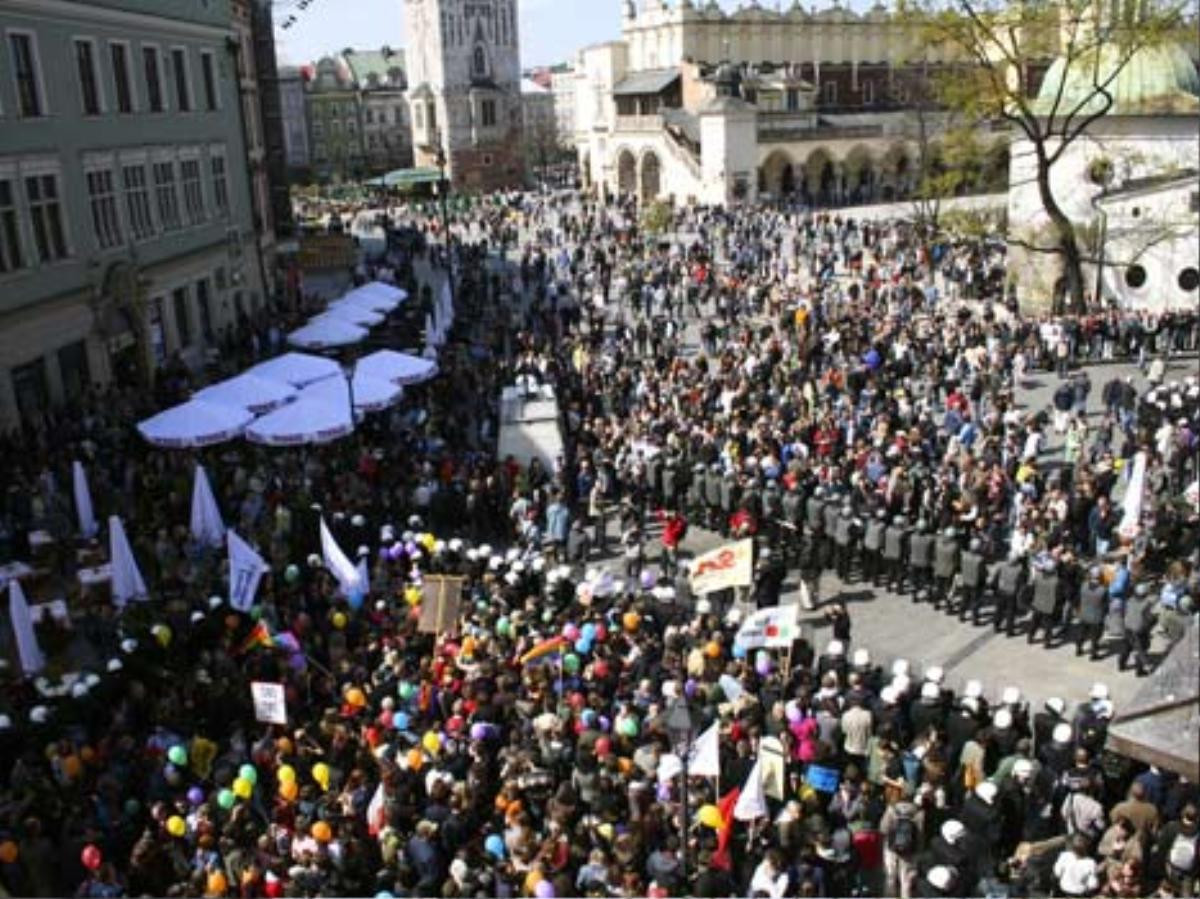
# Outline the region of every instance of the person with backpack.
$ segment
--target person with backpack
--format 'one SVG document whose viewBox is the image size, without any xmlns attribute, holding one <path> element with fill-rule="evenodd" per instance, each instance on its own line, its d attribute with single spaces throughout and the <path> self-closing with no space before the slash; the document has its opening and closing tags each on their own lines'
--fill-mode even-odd
<svg viewBox="0 0 1200 899">
<path fill-rule="evenodd" d="M 907 798 L 899 798 L 886 809 L 881 819 L 880 826 L 884 847 L 885 895 L 909 899 L 913 894 L 914 881 L 918 870 L 917 863 L 923 840 L 923 811 Z"/>
</svg>

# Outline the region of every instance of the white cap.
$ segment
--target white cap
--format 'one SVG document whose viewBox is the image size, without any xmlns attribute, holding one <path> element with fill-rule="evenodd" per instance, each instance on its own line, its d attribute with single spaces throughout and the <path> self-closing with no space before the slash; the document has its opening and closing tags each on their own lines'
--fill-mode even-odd
<svg viewBox="0 0 1200 899">
<path fill-rule="evenodd" d="M 928 882 L 935 888 L 939 890 L 947 890 L 951 884 L 952 874 L 949 867 L 942 865 L 938 865 L 931 868 L 927 875 Z"/>
<path fill-rule="evenodd" d="M 1020 702 L 1021 696 L 1020 690 L 1014 686 L 1009 686 L 1004 689 L 1002 696 L 1002 703 L 1010 705 L 1014 705 Z"/>
<path fill-rule="evenodd" d="M 726 623 L 730 625 L 736 625 L 740 624 L 742 616 L 741 609 L 733 608 L 726 613 Z"/>
<path fill-rule="evenodd" d="M 842 656 L 844 652 L 844 644 L 838 640 L 834 640 L 829 642 L 826 649 L 826 654 L 830 656 Z"/>
<path fill-rule="evenodd" d="M 1094 700 L 1107 700 L 1109 697 L 1109 692 L 1108 688 L 1105 684 L 1098 682 L 1093 684 L 1089 693 L 1089 697 Z"/>
<path fill-rule="evenodd" d="M 898 696 L 896 688 L 892 685 L 888 685 L 883 687 L 879 694 L 882 702 L 887 705 L 893 705 L 897 702 Z"/>
<path fill-rule="evenodd" d="M 1014 764 L 1012 771 L 1014 776 L 1021 777 L 1027 777 L 1032 775 L 1033 771 L 1033 764 L 1031 760 L 1022 758 L 1017 760 Z"/>
<path fill-rule="evenodd" d="M 979 702 L 978 698 L 970 696 L 964 696 L 961 701 L 961 707 L 966 709 L 973 714 L 977 714 L 979 710 Z"/>
<path fill-rule="evenodd" d="M 214 610 L 220 607 L 223 603 L 223 598 L 214 595 L 209 598 L 208 603 L 210 610 Z"/>
<path fill-rule="evenodd" d="M 908 676 L 910 669 L 908 661 L 904 659 L 898 659 L 894 661 L 891 669 L 893 676 Z"/>
<path fill-rule="evenodd" d="M 993 718 L 993 723 L 996 728 L 1001 729 L 1006 729 L 1012 726 L 1012 716 L 1011 711 L 1006 708 L 1002 708 L 997 710 Z"/>
<path fill-rule="evenodd" d="M 356 514 L 352 516 L 351 521 L 352 526 L 356 527 L 360 527 L 365 526 L 366 522 L 365 517 L 361 514 Z"/>
<path fill-rule="evenodd" d="M 955 819 L 951 819 L 944 822 L 941 828 L 941 836 L 949 843 L 954 844 L 965 835 L 966 831 L 965 826 L 959 821 Z"/>
<path fill-rule="evenodd" d="M 463 545 L 463 541 L 459 538 L 453 538 L 447 542 L 446 547 L 452 552 L 456 552 L 460 551 Z"/>
<path fill-rule="evenodd" d="M 82 698 L 86 697 L 89 691 L 89 687 L 87 683 L 83 681 L 78 681 L 73 684 L 70 691 L 73 698 Z"/>
<path fill-rule="evenodd" d="M 969 680 L 965 686 L 964 691 L 964 697 L 973 698 L 979 699 L 982 695 L 982 683 L 978 680 Z"/>
<path fill-rule="evenodd" d="M 506 554 L 506 560 L 509 562 L 514 562 L 520 558 L 521 553 L 520 549 L 513 547 L 508 550 Z"/>
<path fill-rule="evenodd" d="M 661 689 L 662 697 L 669 699 L 674 699 L 678 694 L 678 684 L 673 680 L 668 680 L 663 682 Z"/>
<path fill-rule="evenodd" d="M 127 638 L 121 641 L 120 646 L 121 650 L 127 654 L 130 654 L 137 650 L 138 644 L 137 640 L 132 638 Z"/>
<path fill-rule="evenodd" d="M 45 723 L 48 717 L 49 713 L 48 709 L 44 706 L 39 705 L 33 708 L 30 712 L 29 717 L 31 722 L 36 723 Z"/>
<path fill-rule="evenodd" d="M 925 674 L 925 680 L 936 684 L 940 684 L 944 677 L 944 671 L 942 667 L 934 665 L 926 669 Z"/>
<path fill-rule="evenodd" d="M 1058 697 L 1052 697 L 1045 702 L 1046 707 L 1058 715 L 1062 715 L 1065 710 L 1065 703 L 1063 699 Z"/>
<path fill-rule="evenodd" d="M 190 620 L 193 624 L 204 621 L 205 617 L 203 613 L 199 611 L 195 611 L 191 613 Z"/>
<path fill-rule="evenodd" d="M 891 686 L 899 693 L 905 693 L 909 690 L 911 683 L 910 678 L 906 675 L 897 675 L 893 677 Z"/>
<path fill-rule="evenodd" d="M 359 558 L 365 557 L 370 555 L 370 549 L 365 545 L 360 545 L 356 551 L 356 556 Z"/>
<path fill-rule="evenodd" d="M 870 654 L 868 650 L 864 648 L 860 648 L 855 651 L 853 657 L 853 664 L 857 667 L 866 667 L 870 665 Z"/>
<path fill-rule="evenodd" d="M 975 793 L 981 800 L 990 805 L 993 803 L 997 795 L 998 789 L 996 785 L 990 781 L 985 780 L 977 785 L 975 789 Z"/>
<path fill-rule="evenodd" d="M 1068 722 L 1063 722 L 1056 725 L 1052 732 L 1052 739 L 1055 743 L 1068 744 L 1072 741 L 1072 727 Z"/>
<path fill-rule="evenodd" d="M 932 699 L 936 700 L 940 694 L 937 684 L 931 682 L 927 682 L 922 685 L 921 692 L 921 697 L 924 699 Z"/>
<path fill-rule="evenodd" d="M 114 658 L 107 662 L 106 670 L 110 673 L 115 673 L 120 671 L 123 669 L 123 665 L 120 659 Z"/>
<path fill-rule="evenodd" d="M 711 602 L 707 599 L 699 599 L 695 605 L 695 610 L 698 615 L 706 615 L 711 613 L 712 609 Z"/>
</svg>

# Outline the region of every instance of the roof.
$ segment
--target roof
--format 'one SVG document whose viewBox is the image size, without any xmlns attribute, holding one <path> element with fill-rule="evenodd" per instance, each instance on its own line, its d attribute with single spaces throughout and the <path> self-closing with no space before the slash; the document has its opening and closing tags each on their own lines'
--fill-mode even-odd
<svg viewBox="0 0 1200 899">
<path fill-rule="evenodd" d="M 437 183 L 441 177 L 441 171 L 436 168 L 426 167 L 391 170 L 382 176 L 370 180 L 365 183 L 370 186 L 379 186 L 394 187 L 425 183 Z"/>
<path fill-rule="evenodd" d="M 659 69 L 636 72 L 629 74 L 613 87 L 613 95 L 629 95 L 656 94 L 661 92 L 679 80 L 680 76 L 678 69 Z"/>
<path fill-rule="evenodd" d="M 394 50 L 386 47 L 379 50 L 352 50 L 345 53 L 344 58 L 354 79 L 360 87 L 367 88 L 372 86 L 397 88 L 404 86 L 405 72 L 405 58 L 403 50 Z M 399 74 L 399 84 L 393 83 L 393 77 Z M 373 77 L 376 85 L 370 83 Z"/>
<path fill-rule="evenodd" d="M 1162 115 L 1194 115 L 1200 111 L 1200 77 L 1188 53 L 1179 44 L 1169 43 L 1143 47 L 1128 56 L 1118 42 L 1104 44 L 1092 53 L 1082 54 L 1069 65 L 1065 57 L 1057 58 L 1046 73 L 1033 108 L 1038 114 L 1047 115 L 1052 111 L 1061 116 L 1077 109 L 1085 115 L 1103 110 L 1103 97 L 1094 84 L 1104 84 L 1113 97 L 1112 105 L 1106 114 L 1121 116 Z"/>
<path fill-rule="evenodd" d="M 1107 748 L 1126 756 L 1173 771 L 1194 781 L 1200 778 L 1200 749 L 1195 738 L 1197 724 L 1200 719 L 1200 692 L 1196 680 L 1196 666 L 1200 653 L 1200 631 L 1194 621 L 1155 672 L 1138 691 L 1129 707 L 1120 711 L 1109 726 Z"/>
<path fill-rule="evenodd" d="M 521 93 L 524 95 L 537 95 L 552 96 L 552 91 L 548 88 L 529 78 L 522 78 L 520 86 Z"/>
</svg>

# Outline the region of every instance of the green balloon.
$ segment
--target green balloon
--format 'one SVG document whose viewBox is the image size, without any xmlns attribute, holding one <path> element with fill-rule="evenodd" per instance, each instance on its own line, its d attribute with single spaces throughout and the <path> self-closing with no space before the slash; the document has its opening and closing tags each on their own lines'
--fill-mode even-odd
<svg viewBox="0 0 1200 899">
<path fill-rule="evenodd" d="M 239 776 L 254 786 L 257 782 L 257 772 L 253 765 L 245 764 L 239 768 Z"/>
<path fill-rule="evenodd" d="M 229 810 L 235 805 L 236 798 L 232 791 L 228 789 L 221 789 L 218 794 L 218 803 L 222 809 Z"/>
<path fill-rule="evenodd" d="M 565 671 L 570 674 L 575 674 L 579 671 L 580 665 L 580 659 L 576 654 L 570 653 L 565 656 L 563 660 L 563 666 Z"/>
<path fill-rule="evenodd" d="M 402 682 L 399 687 L 399 695 L 402 700 L 410 700 L 414 694 L 415 689 L 411 683 L 407 682 Z"/>
<path fill-rule="evenodd" d="M 501 617 L 496 623 L 495 629 L 498 636 L 504 637 L 509 635 L 510 631 L 510 623 L 507 617 Z"/>
<path fill-rule="evenodd" d="M 178 767 L 186 766 L 188 761 L 188 755 L 184 746 L 180 745 L 175 745 L 169 748 L 167 755 L 170 762 L 174 765 Z"/>
<path fill-rule="evenodd" d="M 620 735 L 627 737 L 636 737 L 638 733 L 638 726 L 636 721 L 630 717 L 621 722 L 619 729 Z"/>
<path fill-rule="evenodd" d="M 290 584 L 296 583 L 300 577 L 300 570 L 298 566 L 294 564 L 289 564 L 285 570 L 285 580 Z"/>
</svg>

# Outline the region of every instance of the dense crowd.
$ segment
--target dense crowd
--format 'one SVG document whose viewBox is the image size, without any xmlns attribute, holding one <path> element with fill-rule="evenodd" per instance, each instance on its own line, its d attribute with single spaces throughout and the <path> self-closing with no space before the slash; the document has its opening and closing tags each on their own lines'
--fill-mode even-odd
<svg viewBox="0 0 1200 899">
<path fill-rule="evenodd" d="M 1002 249 L 985 243 L 925 247 L 903 222 L 868 223 L 809 213 L 679 210 L 668 234 L 643 234 L 632 208 L 513 196 L 479 204 L 455 220 L 457 327 L 435 381 L 407 391 L 403 403 L 330 446 L 281 451 L 235 441 L 195 455 L 146 447 L 132 428 L 146 400 L 115 390 L 5 440 L 0 543 L 9 558 L 29 558 L 32 530 L 53 535 L 40 560 L 71 592 L 72 628 L 39 627 L 53 664 L 38 680 L 5 670 L 0 726 L 0 884 L 10 895 L 512 896 L 1195 895 L 1200 864 L 1196 784 L 1105 751 L 1114 706 L 1106 686 L 1034 703 L 1011 686 L 988 696 L 981 678 L 952 691 L 941 668 L 892 659 L 888 646 L 858 646 L 837 589 L 862 580 L 979 624 L 1149 669 L 1154 628 L 1176 639 L 1194 624 L 1199 526 L 1195 499 L 1200 383 L 1168 377 L 1166 354 L 1196 349 L 1196 317 L 1118 313 L 1027 321 L 1004 304 Z M 76 457 L 88 464 L 97 509 L 122 515 L 153 595 L 118 614 L 102 591 L 77 589 L 69 469 Z M 256 545 L 272 566 L 248 615 L 228 607 L 223 555 L 191 541 L 186 523 L 195 462 L 207 467 L 227 523 Z M 502 386 L 552 384 L 560 404 L 565 453 L 551 464 L 497 457 Z M 799 572 L 803 606 L 825 605 L 832 639 L 771 653 L 738 644 L 739 625 L 756 610 L 792 601 L 783 583 Z M 754 540 L 754 578 L 748 588 L 693 596 L 688 567 L 691 530 Z M 693 740 L 717 726 L 719 773 L 684 781 L 671 712 L 687 709 Z M 321 519 L 347 553 L 368 564 L 370 591 L 345 595 L 322 561 Z M 415 298 L 446 261 L 418 243 L 386 260 Z M 1112 355 L 1144 361 L 1150 386 L 1120 377 L 1093 386 L 1075 362 Z M 784 782 L 754 806 L 751 777 L 765 739 L 782 745 Z M 249 683 L 284 684 L 288 725 L 256 723 Z M 454 578 L 456 614 L 434 635 L 420 621 L 439 576 Z M 1019 406 L 1021 380 L 1062 376 L 1048 409 Z M 389 219 L 437 237 L 436 218 L 400 208 Z M 1106 413 L 1084 414 L 1094 388 Z"/>
</svg>

